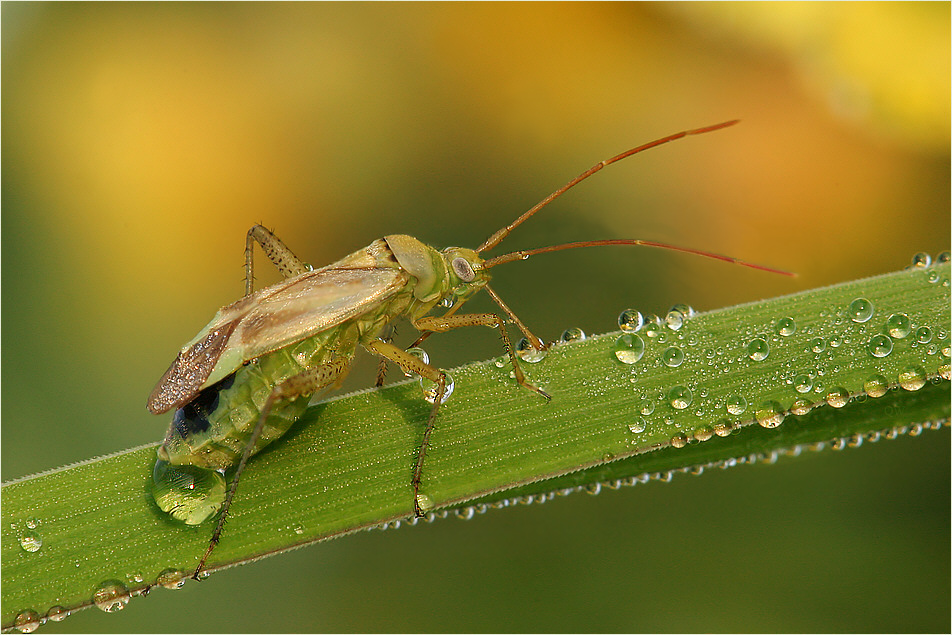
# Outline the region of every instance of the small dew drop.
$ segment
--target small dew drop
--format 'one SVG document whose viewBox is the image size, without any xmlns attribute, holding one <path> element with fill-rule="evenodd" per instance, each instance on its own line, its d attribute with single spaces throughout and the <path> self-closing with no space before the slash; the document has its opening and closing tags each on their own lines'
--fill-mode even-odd
<svg viewBox="0 0 952 635">
<path fill-rule="evenodd" d="M 777 327 L 777 333 L 784 337 L 792 335 L 796 332 L 796 323 L 794 319 L 790 317 L 783 317 L 778 320 Z"/>
<path fill-rule="evenodd" d="M 656 406 L 655 402 L 651 399 L 647 399 L 642 401 L 641 409 L 640 410 L 641 414 L 646 416 L 651 415 L 654 411 Z"/>
<path fill-rule="evenodd" d="M 922 326 L 917 328 L 915 332 L 915 338 L 918 343 L 923 344 L 929 343 L 932 339 L 933 335 L 931 328 L 927 326 Z"/>
<path fill-rule="evenodd" d="M 813 388 L 813 377 L 809 374 L 803 373 L 796 376 L 794 380 L 794 387 L 797 392 L 802 394 L 809 393 Z"/>
<path fill-rule="evenodd" d="M 27 528 L 32 530 L 37 529 L 40 524 L 40 521 L 34 517 L 26 519 L 25 524 Z"/>
<path fill-rule="evenodd" d="M 932 260 L 929 254 L 924 252 L 918 252 L 912 257 L 911 266 L 914 267 L 927 267 L 932 264 Z"/>
<path fill-rule="evenodd" d="M 877 374 L 870 377 L 864 382 L 864 390 L 870 397 L 877 398 L 885 395 L 888 391 L 888 383 L 885 377 Z"/>
<path fill-rule="evenodd" d="M 870 340 L 867 346 L 868 352 L 874 357 L 880 358 L 888 356 L 893 351 L 893 344 L 891 339 L 884 335 L 875 335 Z"/>
<path fill-rule="evenodd" d="M 174 590 L 181 589 L 184 585 L 186 580 L 186 576 L 185 572 L 174 568 L 169 568 L 162 571 L 157 577 L 156 583 L 161 586 L 167 589 Z"/>
<path fill-rule="evenodd" d="M 678 367 L 684 362 L 684 353 L 679 347 L 670 347 L 662 353 L 662 361 L 666 366 L 674 368 Z"/>
<path fill-rule="evenodd" d="M 937 371 L 939 376 L 943 379 L 948 381 L 948 380 L 952 379 L 952 365 L 948 364 L 943 364 L 938 367 Z"/>
<path fill-rule="evenodd" d="M 672 310 L 665 316 L 665 326 L 672 331 L 679 331 L 683 325 L 685 317 L 680 311 Z"/>
<path fill-rule="evenodd" d="M 128 604 L 130 597 L 128 589 L 120 582 L 116 580 L 108 580 L 100 585 L 94 593 L 92 599 L 95 605 L 101 610 L 108 613 L 121 611 Z"/>
<path fill-rule="evenodd" d="M 516 356 L 522 360 L 529 363 L 538 363 L 546 356 L 547 352 L 546 350 L 539 350 L 533 347 L 527 338 L 523 337 L 519 341 L 516 346 Z"/>
<path fill-rule="evenodd" d="M 28 609 L 19 613 L 16 617 L 14 623 L 15 629 L 22 633 L 32 633 L 40 626 L 41 620 L 36 611 Z"/>
<path fill-rule="evenodd" d="M 726 419 L 721 419 L 715 424 L 714 428 L 714 432 L 717 436 L 722 437 L 726 437 L 730 435 L 734 429 L 734 425 L 730 421 Z"/>
<path fill-rule="evenodd" d="M 853 322 L 861 323 L 865 323 L 873 316 L 874 308 L 872 303 L 868 299 L 860 297 L 855 299 L 849 304 L 848 311 L 848 315 Z"/>
<path fill-rule="evenodd" d="M 693 393 L 688 387 L 682 386 L 674 386 L 668 393 L 668 399 L 670 404 L 677 409 L 686 409 L 691 405 L 693 398 Z"/>
<path fill-rule="evenodd" d="M 645 320 L 643 315 L 638 311 L 634 309 L 626 309 L 619 314 L 618 319 L 619 328 L 623 331 L 630 333 L 634 333 L 640 330 L 644 326 Z"/>
<path fill-rule="evenodd" d="M 918 366 L 910 366 L 900 372 L 898 378 L 900 387 L 908 391 L 916 391 L 922 388 L 926 382 L 926 375 L 924 369 Z"/>
<path fill-rule="evenodd" d="M 775 428 L 782 424 L 785 417 L 783 409 L 777 401 L 768 401 L 761 405 L 756 411 L 755 416 L 759 425 L 765 428 Z"/>
<path fill-rule="evenodd" d="M 645 335 L 650 338 L 657 338 L 661 333 L 661 320 L 656 315 L 650 314 L 645 317 L 644 327 Z"/>
<path fill-rule="evenodd" d="M 936 259 L 937 263 L 946 263 L 950 262 L 950 258 L 952 258 L 952 254 L 950 254 L 950 251 L 944 251 L 939 253 Z"/>
<path fill-rule="evenodd" d="M 828 391 L 825 397 L 826 403 L 835 408 L 842 408 L 848 403 L 850 398 L 849 391 L 841 387 L 836 387 Z"/>
<path fill-rule="evenodd" d="M 508 365 L 510 361 L 508 355 L 503 355 L 495 358 L 494 365 L 498 368 L 503 368 Z"/>
<path fill-rule="evenodd" d="M 697 429 L 694 434 L 694 436 L 697 440 L 702 442 L 706 441 L 710 439 L 714 436 L 714 430 L 711 428 L 705 426 Z"/>
<path fill-rule="evenodd" d="M 586 338 L 586 334 L 579 328 L 574 327 L 564 330 L 560 338 L 560 343 L 566 343 L 578 341 L 584 341 Z"/>
<path fill-rule="evenodd" d="M 421 376 L 419 380 L 423 394 L 424 399 L 430 403 L 435 403 L 439 395 L 439 387 L 438 383 Z M 440 404 L 444 404 L 452 394 L 455 387 L 455 383 L 453 377 L 448 373 L 444 371 L 444 389 Z"/>
<path fill-rule="evenodd" d="M 732 395 L 728 397 L 726 404 L 726 408 L 729 413 L 733 415 L 739 415 L 745 412 L 748 405 L 747 400 L 741 395 Z"/>
<path fill-rule="evenodd" d="M 633 364 L 640 360 L 643 356 L 645 351 L 645 343 L 639 335 L 632 333 L 627 333 L 618 337 L 613 346 L 613 351 L 616 358 L 623 363 L 628 364 Z"/>
<path fill-rule="evenodd" d="M 629 430 L 633 433 L 637 434 L 643 432 L 646 428 L 646 420 L 642 417 L 638 417 L 635 422 L 629 425 Z"/>
<path fill-rule="evenodd" d="M 682 448 L 688 445 L 688 439 L 686 435 L 682 434 L 677 434 L 672 437 L 670 441 L 671 445 L 676 448 Z"/>
<path fill-rule="evenodd" d="M 820 353 L 826 350 L 826 341 L 820 337 L 812 339 L 810 345 L 812 352 L 816 353 Z"/>
<path fill-rule="evenodd" d="M 70 613 L 71 612 L 64 607 L 59 605 L 55 605 L 48 610 L 46 616 L 48 620 L 56 622 L 60 622 L 64 620 L 69 616 Z"/>
<path fill-rule="evenodd" d="M 697 311 L 691 306 L 685 303 L 678 303 L 671 307 L 670 312 L 678 312 L 682 314 L 685 319 L 693 317 L 697 315 Z"/>
<path fill-rule="evenodd" d="M 747 348 L 748 357 L 755 361 L 762 361 L 768 357 L 769 353 L 769 344 L 762 338 L 754 338 L 748 343 Z"/>
<path fill-rule="evenodd" d="M 801 397 L 794 401 L 791 407 L 791 413 L 798 416 L 802 416 L 810 412 L 813 406 L 809 399 Z"/>
<path fill-rule="evenodd" d="M 891 315 L 887 318 L 885 325 L 886 331 L 891 338 L 898 339 L 902 339 L 908 336 L 911 331 L 911 324 L 909 318 L 904 314 L 899 313 Z"/>
<path fill-rule="evenodd" d="M 43 544 L 42 537 L 36 531 L 28 530 L 21 534 L 19 541 L 22 549 L 27 552 L 32 553 L 38 552 L 41 548 Z"/>
</svg>

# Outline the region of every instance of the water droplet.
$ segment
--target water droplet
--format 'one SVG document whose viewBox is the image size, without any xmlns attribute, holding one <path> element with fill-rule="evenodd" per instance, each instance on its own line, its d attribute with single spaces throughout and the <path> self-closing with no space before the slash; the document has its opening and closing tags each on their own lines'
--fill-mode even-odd
<svg viewBox="0 0 952 635">
<path fill-rule="evenodd" d="M 684 353 L 679 347 L 670 347 L 662 353 L 662 360 L 665 365 L 672 368 L 680 366 L 684 360 Z"/>
<path fill-rule="evenodd" d="M 453 295 L 448 297 L 444 298 L 440 301 L 439 306 L 446 308 L 451 308 L 456 304 L 456 299 Z"/>
<path fill-rule="evenodd" d="M 747 350 L 749 358 L 755 361 L 761 361 L 767 358 L 769 354 L 769 344 L 762 338 L 754 338 L 748 343 Z"/>
<path fill-rule="evenodd" d="M 939 376 L 943 379 L 948 381 L 948 380 L 952 379 L 952 365 L 948 364 L 943 364 L 938 367 L 937 371 Z"/>
<path fill-rule="evenodd" d="M 14 623 L 14 627 L 19 631 L 23 633 L 30 633 L 35 631 L 41 624 L 41 620 L 39 616 L 35 611 L 29 609 L 21 612 L 16 616 Z"/>
<path fill-rule="evenodd" d="M 642 417 L 638 417 L 635 422 L 629 425 L 629 430 L 633 433 L 639 433 L 643 432 L 646 428 L 647 421 Z"/>
<path fill-rule="evenodd" d="M 761 405 L 756 411 L 755 416 L 760 426 L 767 428 L 775 428 L 782 424 L 785 417 L 783 409 L 777 401 L 768 401 Z"/>
<path fill-rule="evenodd" d="M 778 320 L 777 327 L 777 333 L 782 336 L 788 336 L 793 335 L 796 331 L 796 323 L 794 319 L 790 317 L 783 317 Z"/>
<path fill-rule="evenodd" d="M 746 411 L 749 402 L 741 395 L 732 395 L 728 397 L 726 404 L 726 408 L 729 413 L 733 415 L 739 415 Z"/>
<path fill-rule="evenodd" d="M 676 448 L 682 448 L 688 445 L 688 439 L 686 435 L 682 434 L 677 434 L 672 437 L 670 441 L 671 445 Z"/>
<path fill-rule="evenodd" d="M 885 395 L 888 390 L 888 383 L 885 377 L 877 374 L 870 377 L 864 383 L 864 391 L 871 397 L 877 398 Z"/>
<path fill-rule="evenodd" d="M 868 352 L 874 357 L 880 358 L 888 356 L 893 351 L 893 344 L 891 339 L 884 335 L 875 335 L 870 340 L 867 346 Z"/>
<path fill-rule="evenodd" d="M 427 378 L 421 376 L 419 380 L 421 388 L 423 393 L 424 399 L 430 403 L 435 403 L 439 395 L 439 387 L 438 383 Z M 444 404 L 452 394 L 455 387 L 455 383 L 451 374 L 444 371 L 444 389 L 440 404 Z"/>
<path fill-rule="evenodd" d="M 101 610 L 108 613 L 120 611 L 128 604 L 130 597 L 128 589 L 120 582 L 116 580 L 108 580 L 100 585 L 98 589 L 94 592 L 92 599 L 95 605 Z"/>
<path fill-rule="evenodd" d="M 810 412 L 810 411 L 814 405 L 806 398 L 800 397 L 794 401 L 791 407 L 791 413 L 798 416 L 802 416 Z"/>
<path fill-rule="evenodd" d="M 693 399 L 693 393 L 688 387 L 682 386 L 674 386 L 668 393 L 668 400 L 673 407 L 677 409 L 685 409 L 690 406 Z"/>
<path fill-rule="evenodd" d="M 579 328 L 574 327 L 564 330 L 560 338 L 560 343 L 566 343 L 578 341 L 584 341 L 586 338 L 586 334 Z"/>
<path fill-rule="evenodd" d="M 911 331 L 911 324 L 909 318 L 904 314 L 892 314 L 887 319 L 885 325 L 886 330 L 890 337 L 897 339 L 902 339 L 908 336 Z"/>
<path fill-rule="evenodd" d="M 809 393 L 813 388 L 813 377 L 809 374 L 803 373 L 798 375 L 794 379 L 794 387 L 797 392 L 802 394 Z"/>
<path fill-rule="evenodd" d="M 502 368 L 508 365 L 510 362 L 508 355 L 503 355 L 495 358 L 494 365 L 498 368 Z"/>
<path fill-rule="evenodd" d="M 715 424 L 714 428 L 714 432 L 717 436 L 721 437 L 725 437 L 730 435 L 734 429 L 734 425 L 730 421 L 726 419 L 721 419 Z"/>
<path fill-rule="evenodd" d="M 917 328 L 915 332 L 915 338 L 918 343 L 924 344 L 928 343 L 932 340 L 933 334 L 931 329 L 927 326 L 922 326 Z"/>
<path fill-rule="evenodd" d="M 689 318 L 693 317 L 697 315 L 697 311 L 691 306 L 685 303 L 677 303 L 671 307 L 670 311 L 676 311 L 682 314 L 685 318 Z"/>
<path fill-rule="evenodd" d="M 622 311 L 618 317 L 618 325 L 621 330 L 630 333 L 634 333 L 640 330 L 643 326 L 645 322 L 643 315 L 638 311 L 634 309 L 627 309 Z"/>
<path fill-rule="evenodd" d="M 210 469 L 189 465 L 172 465 L 161 459 L 156 461 L 153 472 L 153 496 L 158 507 L 176 519 L 190 525 L 200 524 L 217 513 L 223 503 L 225 495 L 225 481 L 220 473 Z"/>
<path fill-rule="evenodd" d="M 533 347 L 527 338 L 523 337 L 519 341 L 516 346 L 516 356 L 523 361 L 530 363 L 538 363 L 546 356 L 547 352 L 546 350 L 540 350 Z"/>
<path fill-rule="evenodd" d="M 26 519 L 25 524 L 28 529 L 37 529 L 40 524 L 40 521 L 34 517 Z"/>
<path fill-rule="evenodd" d="M 937 263 L 946 263 L 950 262 L 950 258 L 952 258 L 952 254 L 950 254 L 950 251 L 943 251 L 938 254 L 937 259 Z"/>
<path fill-rule="evenodd" d="M 826 348 L 826 343 L 824 339 L 820 337 L 812 339 L 810 344 L 811 350 L 815 353 L 819 353 L 823 352 Z"/>
<path fill-rule="evenodd" d="M 645 318 L 644 330 L 647 337 L 652 338 L 658 337 L 661 333 L 661 320 L 656 315 L 650 314 Z"/>
<path fill-rule="evenodd" d="M 645 351 L 645 343 L 639 335 L 626 333 L 617 338 L 614 344 L 613 349 L 614 354 L 618 360 L 626 364 L 633 364 L 640 360 L 643 356 Z"/>
<path fill-rule="evenodd" d="M 415 500 L 417 508 L 424 513 L 426 513 L 433 509 L 434 504 L 431 498 L 425 494 L 421 493 L 418 493 Z"/>
<path fill-rule="evenodd" d="M 650 415 L 654 412 L 656 405 L 654 401 L 650 399 L 644 399 L 642 403 L 640 411 L 642 415 Z"/>
<path fill-rule="evenodd" d="M 853 300 L 848 307 L 848 315 L 853 322 L 861 323 L 865 323 L 873 316 L 874 310 L 873 304 L 867 299 L 861 297 Z"/>
<path fill-rule="evenodd" d="M 665 326 L 671 330 L 678 331 L 683 325 L 685 316 L 680 311 L 672 310 L 665 316 Z"/>
<path fill-rule="evenodd" d="M 19 541 L 22 549 L 27 552 L 34 553 L 40 550 L 43 544 L 42 537 L 37 532 L 30 530 L 21 533 Z"/>
<path fill-rule="evenodd" d="M 841 387 L 836 387 L 828 391 L 825 397 L 826 403 L 835 408 L 841 408 L 847 404 L 850 398 L 849 391 Z"/>
<path fill-rule="evenodd" d="M 695 431 L 694 435 L 697 440 L 702 442 L 710 439 L 713 437 L 714 433 L 713 429 L 708 427 L 701 427 Z"/>
<path fill-rule="evenodd" d="M 918 252 L 912 257 L 911 266 L 914 267 L 928 267 L 932 262 L 930 255 L 924 252 Z"/>
<path fill-rule="evenodd" d="M 56 622 L 60 622 L 64 620 L 69 616 L 70 613 L 71 612 L 64 607 L 59 605 L 55 605 L 48 610 L 46 616 L 48 620 Z"/>
<path fill-rule="evenodd" d="M 926 382 L 926 375 L 924 369 L 918 366 L 910 366 L 900 372 L 898 378 L 900 387 L 908 391 L 916 391 L 922 388 Z"/>
<path fill-rule="evenodd" d="M 185 572 L 174 568 L 169 568 L 162 571 L 157 577 L 156 583 L 161 586 L 167 589 L 174 590 L 180 589 L 184 586 L 187 576 Z"/>
</svg>

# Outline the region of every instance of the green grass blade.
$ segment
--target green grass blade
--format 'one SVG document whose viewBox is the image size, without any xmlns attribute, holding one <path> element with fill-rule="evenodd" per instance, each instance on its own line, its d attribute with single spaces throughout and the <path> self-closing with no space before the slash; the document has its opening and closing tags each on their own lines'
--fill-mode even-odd
<svg viewBox="0 0 952 635">
<path fill-rule="evenodd" d="M 442 409 L 425 468 L 424 491 L 439 509 L 493 503 L 581 486 L 618 485 L 707 466 L 774 458 L 776 454 L 824 445 L 838 447 L 939 426 L 949 418 L 950 266 L 943 263 L 690 317 L 677 331 L 662 326 L 653 338 L 642 328 L 645 355 L 632 365 L 620 362 L 612 352 L 618 332 L 554 347 L 543 362 L 523 365 L 530 380 L 554 396 L 550 403 L 513 384 L 509 368 L 486 362 L 455 369 L 456 392 Z M 412 511 L 410 476 L 428 407 L 414 381 L 316 404 L 290 433 L 248 464 L 222 541 L 209 563 L 212 570 L 334 536 L 407 518 Z M 117 579 L 131 591 L 144 590 L 166 569 L 191 570 L 205 548 L 212 526 L 182 527 L 162 515 L 152 504 L 149 485 L 155 446 L 149 446 L 4 484 L 0 546 L 3 563 L 2 626 L 9 629 L 20 612 L 30 609 L 42 617 L 53 605 L 73 609 L 88 605 L 100 584 Z M 871 341 L 882 334 L 877 351 L 892 347 L 886 356 L 872 355 Z M 881 396 L 873 396 L 882 379 L 890 389 Z"/>
</svg>

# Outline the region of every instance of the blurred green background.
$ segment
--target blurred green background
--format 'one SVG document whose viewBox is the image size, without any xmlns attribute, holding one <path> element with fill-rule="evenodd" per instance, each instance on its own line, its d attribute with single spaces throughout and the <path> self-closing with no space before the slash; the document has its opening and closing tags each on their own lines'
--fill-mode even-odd
<svg viewBox="0 0 952 635">
<path fill-rule="evenodd" d="M 613 330 L 617 313 L 628 306 L 659 314 L 678 301 L 706 310 L 899 269 L 919 250 L 934 254 L 950 247 L 950 20 L 948 3 L 690 4 L 3 4 L 2 478 L 6 480 L 162 439 L 168 419 L 147 414 L 144 401 L 174 355 L 220 307 L 242 294 L 243 235 L 257 221 L 274 228 L 302 258 L 324 265 L 388 233 L 408 233 L 436 246 L 474 246 L 570 178 L 601 159 L 668 133 L 740 117 L 737 127 L 654 150 L 598 174 L 515 232 L 499 251 L 596 238 L 641 237 L 719 252 L 799 272 L 795 281 L 674 253 L 618 248 L 555 254 L 499 269 L 494 287 L 532 329 L 549 341 L 571 325 L 593 334 Z M 175 592 L 159 589 L 115 616 L 88 610 L 45 632 L 446 631 L 949 631 L 949 432 L 890 442 L 609 492 L 391 532 L 366 532 L 235 569 Z M 498 340 L 487 328 L 431 338 L 430 358 L 443 368 L 500 354 Z M 349 387 L 370 385 L 375 363 L 362 355 Z M 277 279 L 261 267 L 262 284 Z"/>
</svg>

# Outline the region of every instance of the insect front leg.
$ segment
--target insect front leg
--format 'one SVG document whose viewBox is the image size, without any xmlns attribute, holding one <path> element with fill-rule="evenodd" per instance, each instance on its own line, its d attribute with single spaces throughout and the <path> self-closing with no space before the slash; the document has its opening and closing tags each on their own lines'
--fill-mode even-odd
<svg viewBox="0 0 952 635">
<path fill-rule="evenodd" d="M 363 345 L 367 350 L 395 363 L 401 367 L 405 373 L 413 373 L 437 383 L 437 393 L 432 406 L 414 468 L 411 482 L 414 490 L 414 515 L 419 518 L 425 517 L 426 513 L 421 507 L 419 490 L 422 479 L 422 468 L 438 411 L 446 393 L 446 377 L 443 371 L 427 364 L 418 358 L 390 343 L 379 340 L 374 340 Z"/>
<path fill-rule="evenodd" d="M 254 226 L 248 231 L 246 239 L 245 258 L 246 290 L 245 295 L 250 295 L 253 291 L 253 246 L 256 241 L 284 278 L 290 278 L 310 270 L 310 266 L 299 258 L 273 233 L 265 227 L 259 224 Z"/>
<path fill-rule="evenodd" d="M 485 326 L 497 328 L 507 353 L 513 366 L 516 380 L 518 384 L 539 394 L 547 399 L 551 399 L 550 395 L 527 381 L 519 365 L 503 320 L 500 316 L 489 313 L 453 315 L 439 317 L 433 316 L 427 316 L 419 318 L 412 324 L 421 331 L 444 332 L 456 328 L 472 326 Z M 532 336 L 537 341 L 539 339 Z"/>
<path fill-rule="evenodd" d="M 337 387 L 346 375 L 349 367 L 347 360 L 342 359 L 316 366 L 285 380 L 274 387 L 261 410 L 255 427 L 244 449 L 229 490 L 223 502 L 218 523 L 207 548 L 192 577 L 198 580 L 206 562 L 220 539 L 230 506 L 235 495 L 240 477 L 248 460 L 254 451 L 256 443 L 262 432 L 265 423 L 275 403 L 313 394 L 328 387 Z"/>
</svg>

